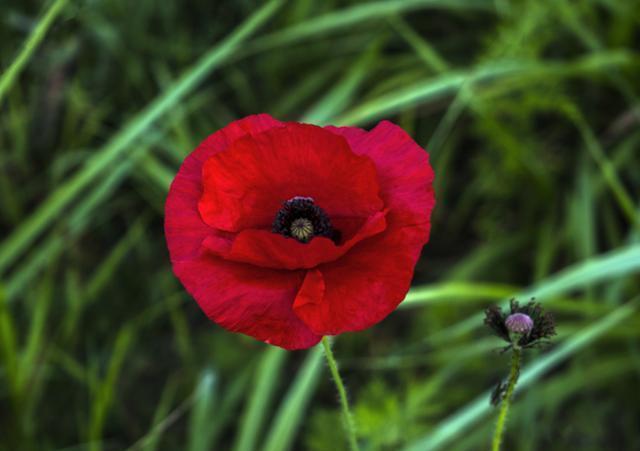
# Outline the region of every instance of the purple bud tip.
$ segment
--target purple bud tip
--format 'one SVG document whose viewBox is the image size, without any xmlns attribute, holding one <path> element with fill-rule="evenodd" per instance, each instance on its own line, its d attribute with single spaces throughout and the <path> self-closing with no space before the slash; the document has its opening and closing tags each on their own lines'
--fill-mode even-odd
<svg viewBox="0 0 640 451">
<path fill-rule="evenodd" d="M 522 334 L 527 334 L 532 330 L 533 326 L 533 321 L 528 315 L 521 313 L 515 313 L 508 316 L 505 322 L 507 329 L 512 332 Z"/>
</svg>

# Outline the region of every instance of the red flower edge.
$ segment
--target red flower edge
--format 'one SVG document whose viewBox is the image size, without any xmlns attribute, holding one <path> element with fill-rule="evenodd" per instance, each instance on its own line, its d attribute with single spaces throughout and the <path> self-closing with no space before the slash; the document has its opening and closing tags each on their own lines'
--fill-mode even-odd
<svg viewBox="0 0 640 451">
<path fill-rule="evenodd" d="M 352 127 L 320 127 L 292 122 L 280 122 L 265 114 L 240 119 L 206 138 L 184 161 L 170 188 L 165 207 L 165 233 L 174 273 L 212 321 L 231 331 L 244 333 L 262 341 L 288 349 L 302 349 L 315 345 L 324 336 L 365 329 L 384 319 L 404 298 L 410 286 L 415 264 L 429 236 L 431 212 L 435 204 L 432 169 L 426 152 L 399 127 L 385 120 L 370 131 Z M 274 219 L 285 202 L 296 197 L 310 198 L 326 214 L 338 236 L 316 236 L 306 243 L 271 231 Z"/>
</svg>

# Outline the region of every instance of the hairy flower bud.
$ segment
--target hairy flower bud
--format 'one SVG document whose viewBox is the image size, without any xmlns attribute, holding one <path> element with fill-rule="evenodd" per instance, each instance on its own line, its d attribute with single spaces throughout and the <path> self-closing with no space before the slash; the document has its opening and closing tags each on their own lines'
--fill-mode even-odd
<svg viewBox="0 0 640 451">
<path fill-rule="evenodd" d="M 512 348 L 525 348 L 547 343 L 550 337 L 556 334 L 554 320 L 552 316 L 549 312 L 545 312 L 540 304 L 533 301 L 521 305 L 513 298 L 510 303 L 510 307 L 507 311 L 503 311 L 500 307 L 494 306 L 489 307 L 485 313 L 485 324 L 499 337 L 510 344 L 506 349 Z"/>
<path fill-rule="evenodd" d="M 508 330 L 513 333 L 524 334 L 528 334 L 533 328 L 534 324 L 532 319 L 527 315 L 523 313 L 515 313 L 508 316 L 505 321 L 505 324 Z"/>
</svg>

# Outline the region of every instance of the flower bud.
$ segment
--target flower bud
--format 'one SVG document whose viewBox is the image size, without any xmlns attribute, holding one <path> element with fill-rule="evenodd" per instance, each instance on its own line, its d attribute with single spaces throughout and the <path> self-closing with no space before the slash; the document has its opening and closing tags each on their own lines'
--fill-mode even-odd
<svg viewBox="0 0 640 451">
<path fill-rule="evenodd" d="M 514 313 L 506 317 L 505 324 L 508 330 L 513 333 L 522 334 L 527 334 L 533 329 L 534 323 L 530 316 L 523 313 Z"/>
</svg>

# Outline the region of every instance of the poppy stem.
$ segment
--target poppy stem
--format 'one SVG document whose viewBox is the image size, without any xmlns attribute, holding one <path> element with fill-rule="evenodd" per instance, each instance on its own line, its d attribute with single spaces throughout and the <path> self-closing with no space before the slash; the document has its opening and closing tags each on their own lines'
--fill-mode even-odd
<svg viewBox="0 0 640 451">
<path fill-rule="evenodd" d="M 346 391 L 341 377 L 339 373 L 336 361 L 334 357 L 328 337 L 324 336 L 322 339 L 322 344 L 328 365 L 339 394 L 340 401 L 345 429 L 348 437 L 350 450 L 353 451 L 358 451 L 358 446 L 356 438 L 356 430 L 354 420 L 350 410 Z"/>
<path fill-rule="evenodd" d="M 518 347 L 514 347 L 512 352 L 511 367 L 506 392 L 502 400 L 499 414 L 493 438 L 492 447 L 492 451 L 500 451 L 503 433 L 511 400 L 520 372 L 521 354 L 522 350 Z"/>
</svg>

